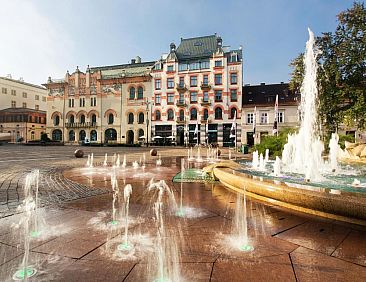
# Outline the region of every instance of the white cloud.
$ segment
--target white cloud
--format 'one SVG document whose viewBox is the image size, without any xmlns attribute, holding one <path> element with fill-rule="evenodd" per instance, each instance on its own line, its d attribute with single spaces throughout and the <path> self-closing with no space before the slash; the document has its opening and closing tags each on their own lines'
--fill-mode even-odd
<svg viewBox="0 0 366 282">
<path fill-rule="evenodd" d="M 4 0 L 0 6 L 0 77 L 10 73 L 15 80 L 22 76 L 26 82 L 41 84 L 46 81 L 49 75 L 55 75 L 63 77 L 66 71 L 64 66 L 73 61 L 73 44 L 67 33 L 54 22 L 50 19 L 40 13 L 35 6 L 30 1 L 12 0 Z"/>
</svg>

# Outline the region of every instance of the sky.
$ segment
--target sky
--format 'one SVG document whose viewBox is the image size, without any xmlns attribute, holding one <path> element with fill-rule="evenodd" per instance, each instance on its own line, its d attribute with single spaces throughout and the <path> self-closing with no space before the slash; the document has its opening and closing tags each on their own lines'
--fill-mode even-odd
<svg viewBox="0 0 366 282">
<path fill-rule="evenodd" d="M 122 64 L 127 63 L 138 55 L 145 61 L 154 61 L 160 58 L 161 54 L 169 52 L 169 44 L 174 41 L 178 47 L 180 39 L 209 35 L 216 33 L 222 37 L 224 44 L 236 49 L 243 45 L 243 58 L 244 84 L 276 83 L 289 81 L 291 70 L 289 66 L 290 61 L 304 50 L 308 36 L 307 27 L 311 28 L 316 35 L 329 31 L 334 31 L 337 24 L 336 15 L 352 6 L 353 0 L 188 0 L 181 1 L 165 0 L 67 0 L 58 1 L 38 0 L 0 0 L 0 76 L 11 74 L 13 79 L 23 78 L 27 82 L 38 84 L 44 83 L 50 75 L 53 78 L 63 78 L 68 70 L 72 73 L 78 65 L 81 71 L 85 71 L 87 66 L 96 66 Z"/>
</svg>

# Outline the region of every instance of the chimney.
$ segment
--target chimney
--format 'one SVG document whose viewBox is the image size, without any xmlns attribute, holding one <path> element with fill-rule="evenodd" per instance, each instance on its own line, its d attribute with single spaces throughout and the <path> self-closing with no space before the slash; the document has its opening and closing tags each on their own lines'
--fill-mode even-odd
<svg viewBox="0 0 366 282">
<path fill-rule="evenodd" d="M 217 38 L 217 45 L 218 47 L 222 47 L 222 39 L 219 35 Z"/>
<path fill-rule="evenodd" d="M 262 86 L 266 84 L 263 82 L 259 85 L 263 85 Z"/>
<path fill-rule="evenodd" d="M 176 48 L 176 45 L 172 42 L 170 45 L 170 52 L 175 52 Z"/>
<path fill-rule="evenodd" d="M 135 64 L 136 62 L 136 60 L 135 59 L 131 59 L 131 64 Z"/>
</svg>

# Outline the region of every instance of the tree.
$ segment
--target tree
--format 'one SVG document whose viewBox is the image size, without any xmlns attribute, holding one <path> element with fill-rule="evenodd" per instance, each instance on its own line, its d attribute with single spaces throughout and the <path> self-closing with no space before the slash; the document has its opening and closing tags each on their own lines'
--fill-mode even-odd
<svg viewBox="0 0 366 282">
<path fill-rule="evenodd" d="M 321 51 L 318 57 L 319 66 L 318 75 L 319 101 L 319 115 L 321 120 L 329 131 L 335 131 L 341 123 L 354 126 L 360 129 L 366 129 L 366 11 L 363 3 L 354 2 L 353 7 L 342 12 L 337 16 L 338 24 L 335 33 L 328 32 L 317 38 L 317 46 Z M 292 61 L 290 65 L 293 69 L 290 86 L 299 89 L 299 84 L 302 80 L 304 73 L 303 61 L 301 55 Z"/>
</svg>

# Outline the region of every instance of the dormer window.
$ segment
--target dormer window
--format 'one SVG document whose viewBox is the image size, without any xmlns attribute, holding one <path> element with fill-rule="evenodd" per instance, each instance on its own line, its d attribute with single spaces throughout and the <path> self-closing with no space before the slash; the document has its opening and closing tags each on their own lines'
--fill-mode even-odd
<svg viewBox="0 0 366 282">
<path fill-rule="evenodd" d="M 161 70 L 162 68 L 162 66 L 160 62 L 158 63 L 156 63 L 155 66 L 155 70 Z"/>
<path fill-rule="evenodd" d="M 168 73 L 169 72 L 173 72 L 174 70 L 174 66 L 172 65 L 168 65 L 167 68 Z"/>
<path fill-rule="evenodd" d="M 216 60 L 215 63 L 215 67 L 222 67 L 222 61 L 220 60 Z"/>
</svg>

